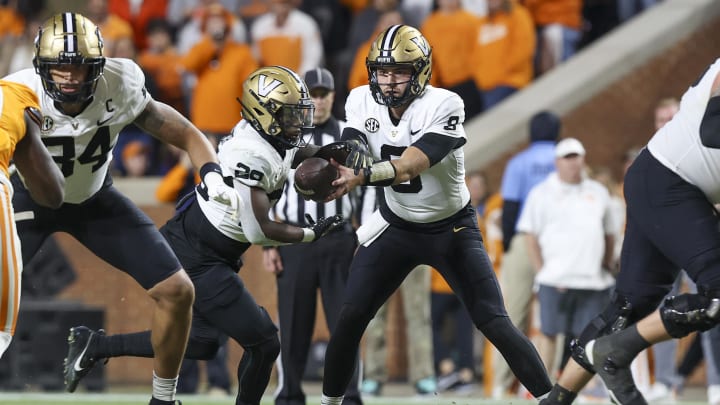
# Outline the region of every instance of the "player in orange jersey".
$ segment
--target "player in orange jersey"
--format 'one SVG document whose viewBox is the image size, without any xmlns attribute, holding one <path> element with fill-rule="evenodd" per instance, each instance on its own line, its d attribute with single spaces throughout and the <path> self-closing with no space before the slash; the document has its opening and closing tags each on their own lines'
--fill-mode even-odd
<svg viewBox="0 0 720 405">
<path fill-rule="evenodd" d="M 15 214 L 11 203 L 13 191 L 9 178 L 11 160 L 22 170 L 25 183 L 33 198 L 38 204 L 55 208 L 61 206 L 64 196 L 64 177 L 41 141 L 39 131 L 42 119 L 39 109 L 37 96 L 27 86 L 0 80 L 0 262 L 0 357 L 9 345 L 15 330 L 19 306 L 22 263 L 20 251 L 20 245 L 15 226 Z"/>
</svg>

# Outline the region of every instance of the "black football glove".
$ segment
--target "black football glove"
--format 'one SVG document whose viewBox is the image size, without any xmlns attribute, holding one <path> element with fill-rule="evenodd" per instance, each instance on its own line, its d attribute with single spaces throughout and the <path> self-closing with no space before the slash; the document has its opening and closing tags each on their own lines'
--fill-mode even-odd
<svg viewBox="0 0 720 405">
<path fill-rule="evenodd" d="M 342 216 L 338 214 L 326 218 L 324 217 L 319 217 L 316 223 L 310 214 L 305 214 L 306 221 L 311 226 L 307 227 L 314 232 L 314 237 L 312 240 L 313 242 L 324 236 L 343 225 L 344 221 Z"/>
<path fill-rule="evenodd" d="M 342 164 L 346 161 L 352 149 L 350 142 L 340 141 L 338 142 L 334 142 L 323 146 L 315 153 L 314 157 L 318 157 L 330 161 L 331 158 L 338 162 Z"/>
<path fill-rule="evenodd" d="M 345 162 L 345 166 L 354 170 L 354 174 L 356 175 L 373 165 L 373 159 L 365 144 L 358 140 L 351 140 L 347 142 L 351 148 L 349 153 Z"/>
</svg>

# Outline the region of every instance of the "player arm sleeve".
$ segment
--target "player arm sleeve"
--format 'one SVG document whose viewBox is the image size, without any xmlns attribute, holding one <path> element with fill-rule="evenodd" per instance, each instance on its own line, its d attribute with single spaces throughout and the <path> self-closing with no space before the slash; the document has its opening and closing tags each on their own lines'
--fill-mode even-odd
<svg viewBox="0 0 720 405">
<path fill-rule="evenodd" d="M 510 242 L 515 233 L 515 226 L 520 210 L 520 201 L 504 200 L 503 203 L 502 217 L 503 245 L 504 250 L 508 252 L 509 248 Z"/>
<path fill-rule="evenodd" d="M 440 161 L 452 151 L 464 145 L 466 141 L 465 138 L 459 138 L 433 133 L 426 133 L 416 142 L 412 145 L 424 152 L 429 158 L 431 167 Z"/>
<path fill-rule="evenodd" d="M 720 95 L 711 97 L 708 103 L 700 125 L 700 137 L 703 145 L 709 148 L 720 149 Z"/>
<path fill-rule="evenodd" d="M 350 127 L 346 127 L 343 131 L 341 137 L 341 141 L 351 141 L 356 140 L 361 142 L 366 145 L 368 144 L 367 139 L 364 133 L 354 128 Z"/>
</svg>

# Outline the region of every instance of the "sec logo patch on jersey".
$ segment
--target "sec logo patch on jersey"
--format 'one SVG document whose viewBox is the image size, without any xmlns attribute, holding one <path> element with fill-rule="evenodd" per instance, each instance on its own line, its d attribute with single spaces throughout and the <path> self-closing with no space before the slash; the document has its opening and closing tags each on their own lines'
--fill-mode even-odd
<svg viewBox="0 0 720 405">
<path fill-rule="evenodd" d="M 368 132 L 373 133 L 377 132 L 379 129 L 380 124 L 379 123 L 375 118 L 368 118 L 365 122 L 365 128 Z"/>
<path fill-rule="evenodd" d="M 54 122 L 52 118 L 48 116 L 44 116 L 42 121 L 41 128 L 41 132 L 45 133 L 49 132 L 53 129 L 54 125 Z"/>
</svg>

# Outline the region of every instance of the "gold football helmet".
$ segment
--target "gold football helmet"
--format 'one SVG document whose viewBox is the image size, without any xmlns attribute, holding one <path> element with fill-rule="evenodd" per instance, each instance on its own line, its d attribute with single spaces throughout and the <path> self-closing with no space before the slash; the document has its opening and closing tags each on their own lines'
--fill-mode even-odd
<svg viewBox="0 0 720 405">
<path fill-rule="evenodd" d="M 41 77 L 44 89 L 51 98 L 59 102 L 76 103 L 85 101 L 92 97 L 98 81 L 103 72 L 105 61 L 103 54 L 103 41 L 98 27 L 85 17 L 76 13 L 63 13 L 57 14 L 45 21 L 39 29 L 35 42 L 35 52 L 33 63 L 36 71 Z M 89 71 L 85 81 L 81 83 L 79 90 L 72 93 L 65 93 L 57 86 L 50 73 L 50 69 L 56 65 L 89 65 Z"/>
<path fill-rule="evenodd" d="M 239 100 L 242 106 L 242 115 L 253 127 L 275 145 L 287 149 L 306 145 L 303 134 L 313 127 L 313 119 L 314 107 L 306 85 L 296 73 L 289 69 L 281 66 L 270 66 L 261 68 L 250 74 L 244 83 L 242 95 Z"/>
<path fill-rule="evenodd" d="M 370 86 L 373 96 L 378 103 L 392 107 L 396 107 L 406 104 L 416 97 L 422 94 L 430 79 L 432 70 L 431 47 L 422 34 L 416 29 L 407 25 L 393 25 L 380 33 L 372 43 L 366 61 Z M 413 73 L 406 91 L 400 96 L 384 95 L 377 81 L 377 69 L 383 67 L 402 67 L 410 67 Z"/>
</svg>

